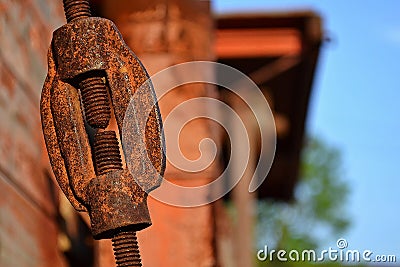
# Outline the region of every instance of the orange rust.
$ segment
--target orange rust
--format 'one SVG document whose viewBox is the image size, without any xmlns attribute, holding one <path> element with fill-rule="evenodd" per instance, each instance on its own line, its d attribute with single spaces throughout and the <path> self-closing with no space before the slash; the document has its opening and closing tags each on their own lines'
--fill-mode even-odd
<svg viewBox="0 0 400 267">
<path fill-rule="evenodd" d="M 113 22 L 105 19 L 91 17 L 88 0 L 64 0 L 64 7 L 68 23 L 55 31 L 48 56 L 49 70 L 42 92 L 41 103 L 42 127 L 51 164 L 58 183 L 74 207 L 80 211 L 89 211 L 93 235 L 96 239 L 114 238 L 117 266 L 141 266 L 135 232 L 152 225 L 147 205 L 147 191 L 159 187 L 165 168 L 165 156 L 161 117 L 153 88 L 148 75 L 140 61 L 126 45 Z M 126 147 L 135 147 L 131 152 L 123 148 L 125 159 L 136 172 L 134 177 L 122 163 L 120 152 L 120 145 L 115 131 L 107 131 L 113 113 L 121 136 L 126 111 L 134 94 L 139 94 L 140 102 L 133 108 L 153 107 L 146 120 L 143 142 L 138 142 L 136 133 L 127 133 L 128 140 L 124 140 Z M 125 252 L 125 246 L 120 246 L 122 238 L 131 243 L 131 254 Z M 158 174 L 153 176 L 145 171 L 153 166 Z"/>
</svg>

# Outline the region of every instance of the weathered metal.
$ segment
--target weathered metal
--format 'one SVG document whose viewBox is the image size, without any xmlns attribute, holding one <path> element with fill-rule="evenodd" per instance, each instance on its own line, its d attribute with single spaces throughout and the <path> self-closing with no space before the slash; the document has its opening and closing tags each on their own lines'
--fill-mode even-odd
<svg viewBox="0 0 400 267">
<path fill-rule="evenodd" d="M 93 235 L 95 239 L 112 238 L 118 266 L 141 266 L 135 231 L 142 230 L 152 224 L 147 206 L 147 193 L 141 188 L 154 189 L 160 185 L 165 166 L 165 156 L 161 117 L 151 82 L 144 83 L 150 78 L 138 59 L 125 44 L 117 28 L 111 21 L 101 18 L 90 17 L 89 1 L 85 0 L 64 0 L 64 8 L 68 23 L 55 31 L 48 55 L 48 74 L 42 91 L 41 104 L 42 126 L 50 161 L 56 178 L 61 188 L 77 211 L 89 211 Z M 143 170 L 135 180 L 120 157 L 121 146 L 117 136 L 121 137 L 125 114 L 132 98 L 135 93 L 140 93 L 140 100 L 144 106 L 151 104 L 152 108 L 145 124 L 143 153 L 133 153 L 122 148 L 125 161 L 134 162 L 134 166 L 141 166 L 149 163 L 144 157 L 149 157 L 151 163 L 160 175 L 151 176 Z M 114 117 L 117 125 L 118 133 L 110 128 L 110 122 Z M 139 140 L 124 139 L 128 147 L 134 145 Z M 137 91 L 144 84 L 144 90 Z"/>
</svg>

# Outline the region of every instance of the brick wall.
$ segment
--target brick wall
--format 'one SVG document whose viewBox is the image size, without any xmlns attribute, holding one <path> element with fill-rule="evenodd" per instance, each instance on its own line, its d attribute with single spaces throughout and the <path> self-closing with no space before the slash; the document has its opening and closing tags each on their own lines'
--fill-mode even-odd
<svg viewBox="0 0 400 267">
<path fill-rule="evenodd" d="M 14 267 L 39 266 L 65 266 L 63 259 L 59 252 L 57 244 L 57 231 L 55 202 L 56 196 L 52 192 L 54 185 L 46 173 L 48 169 L 47 160 L 43 155 L 43 145 L 39 109 L 40 92 L 47 72 L 46 59 L 47 50 L 50 43 L 52 31 L 64 22 L 61 1 L 47 0 L 0 0 L 0 119 L 1 123 L 0 132 L 0 243 L 0 266 Z"/>
</svg>

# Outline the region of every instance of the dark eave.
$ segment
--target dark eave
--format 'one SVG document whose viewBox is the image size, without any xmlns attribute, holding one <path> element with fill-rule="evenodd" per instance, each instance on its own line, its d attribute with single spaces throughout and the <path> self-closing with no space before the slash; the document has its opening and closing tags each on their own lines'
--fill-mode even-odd
<svg viewBox="0 0 400 267">
<path fill-rule="evenodd" d="M 320 18 L 316 13 L 308 12 L 248 14 L 236 14 L 220 15 L 216 17 L 217 32 L 216 37 L 216 50 L 218 61 L 236 68 L 245 73 L 257 83 L 267 97 L 271 101 L 270 105 L 274 113 L 277 127 L 277 137 L 276 156 L 268 177 L 259 189 L 258 194 L 259 198 L 271 198 L 287 201 L 292 199 L 294 188 L 299 178 L 300 156 L 304 138 L 305 124 L 313 81 L 321 43 L 323 37 Z"/>
</svg>

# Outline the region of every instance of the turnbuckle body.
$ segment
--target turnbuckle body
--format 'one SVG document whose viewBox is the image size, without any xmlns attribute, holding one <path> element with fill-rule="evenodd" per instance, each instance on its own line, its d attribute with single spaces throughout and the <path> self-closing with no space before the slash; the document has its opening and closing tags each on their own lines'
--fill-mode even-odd
<svg viewBox="0 0 400 267">
<path fill-rule="evenodd" d="M 165 166 L 165 150 L 161 118 L 155 94 L 147 73 L 140 61 L 126 45 L 114 23 L 105 18 L 85 17 L 68 22 L 53 33 L 53 39 L 48 54 L 48 74 L 41 94 L 41 105 L 42 127 L 51 164 L 56 178 L 62 190 L 77 211 L 88 211 L 91 219 L 92 233 L 95 239 L 112 238 L 121 232 L 138 231 L 152 224 L 147 205 L 147 192 L 160 186 Z M 124 143 L 136 148 L 127 152 L 120 142 L 124 124 L 125 114 L 132 98 L 137 93 L 141 102 L 152 105 L 152 109 L 146 122 L 144 136 L 134 140 L 124 139 Z M 142 170 L 141 177 L 133 177 L 129 171 L 126 162 L 130 162 L 134 168 Z M 160 175 L 151 175 L 146 172 L 149 161 Z M 112 130 L 109 123 L 115 119 L 118 131 Z M 132 108 L 140 109 L 140 105 Z"/>
</svg>

